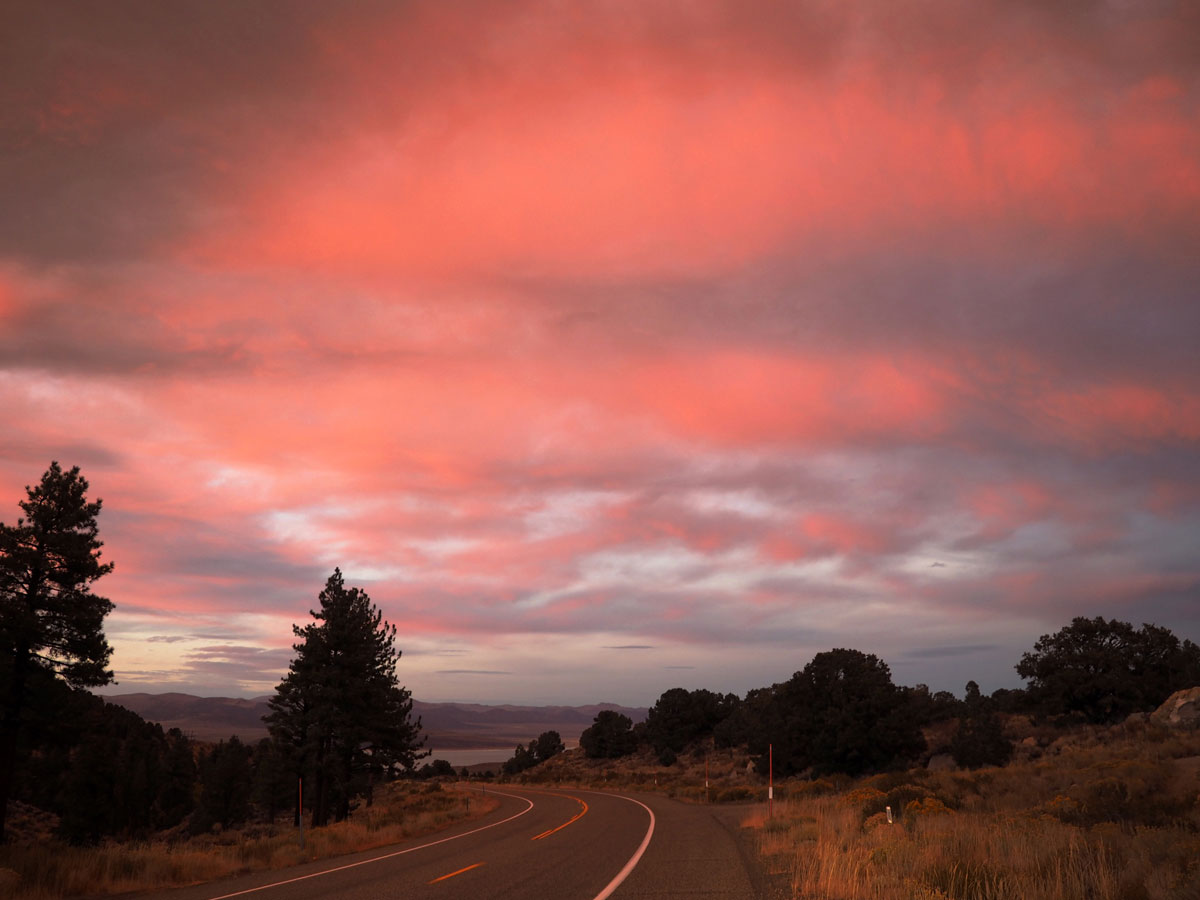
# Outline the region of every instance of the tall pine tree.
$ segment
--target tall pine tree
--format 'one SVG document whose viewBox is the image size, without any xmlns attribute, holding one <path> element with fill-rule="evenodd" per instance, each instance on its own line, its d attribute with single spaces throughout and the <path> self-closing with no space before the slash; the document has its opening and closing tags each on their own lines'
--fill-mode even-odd
<svg viewBox="0 0 1200 900">
<path fill-rule="evenodd" d="M 399 766 L 411 768 L 421 753 L 420 719 L 413 721 L 411 693 L 398 684 L 395 667 L 401 653 L 394 645 L 396 627 L 388 624 L 363 590 L 346 587 L 340 570 L 335 569 L 319 596 L 320 610 L 311 611 L 314 622 L 293 629 L 300 642 L 292 646 L 296 654 L 270 705 L 272 712 L 265 718 L 272 735 L 291 757 L 296 772 L 304 777 L 306 805 L 311 808 L 314 827 L 347 817 L 354 797 L 369 793 L 374 780 Z"/>
<path fill-rule="evenodd" d="M 113 569 L 111 563 L 101 563 L 96 519 L 102 502 L 86 500 L 88 485 L 76 466 L 65 473 L 55 460 L 35 488 L 26 487 L 27 499 L 18 503 L 24 513 L 13 526 L 0 523 L 0 685 L 4 686 L 0 717 L 0 838 L 2 842 L 20 732 L 30 684 L 38 670 L 56 674 L 75 687 L 99 686 L 112 681 L 112 672 L 106 668 L 112 651 L 102 631 L 103 620 L 114 604 L 90 591 L 92 583 Z"/>
</svg>

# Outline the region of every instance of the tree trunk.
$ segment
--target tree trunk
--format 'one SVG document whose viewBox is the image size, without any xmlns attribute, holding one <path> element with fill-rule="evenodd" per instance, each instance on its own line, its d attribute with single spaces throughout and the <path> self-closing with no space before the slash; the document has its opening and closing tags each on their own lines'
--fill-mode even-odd
<svg viewBox="0 0 1200 900">
<path fill-rule="evenodd" d="M 350 802 L 352 790 L 353 756 L 352 751 L 346 750 L 339 760 L 339 787 L 335 817 L 336 821 L 341 822 L 348 818 L 350 810 Z"/>
<path fill-rule="evenodd" d="M 322 742 L 318 750 L 315 769 L 314 792 L 312 803 L 312 827 L 322 827 L 328 823 L 328 776 L 325 750 Z"/>
<path fill-rule="evenodd" d="M 29 663 L 29 652 L 27 648 L 18 648 L 13 660 L 12 678 L 0 726 L 0 844 L 7 840 L 6 830 L 7 814 L 14 773 L 21 715 L 23 710 L 25 685 Z"/>
<path fill-rule="evenodd" d="M 5 843 L 7 839 L 6 830 L 7 810 L 15 763 L 16 735 L 10 728 L 6 711 L 4 724 L 0 732 L 0 844 Z"/>
</svg>

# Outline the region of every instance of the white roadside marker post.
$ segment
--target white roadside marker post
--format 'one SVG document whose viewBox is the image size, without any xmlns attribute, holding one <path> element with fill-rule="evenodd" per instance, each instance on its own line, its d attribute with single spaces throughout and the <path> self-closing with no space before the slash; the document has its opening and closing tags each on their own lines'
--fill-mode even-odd
<svg viewBox="0 0 1200 900">
<path fill-rule="evenodd" d="M 772 818 L 773 814 L 773 744 L 769 744 L 769 777 L 768 800 L 768 818 Z"/>
</svg>

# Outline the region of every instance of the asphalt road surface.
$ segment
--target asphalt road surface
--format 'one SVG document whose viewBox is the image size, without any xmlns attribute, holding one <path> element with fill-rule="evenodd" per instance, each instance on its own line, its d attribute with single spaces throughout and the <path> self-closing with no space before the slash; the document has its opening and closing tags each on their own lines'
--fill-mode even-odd
<svg viewBox="0 0 1200 900">
<path fill-rule="evenodd" d="M 531 900 L 628 900 L 632 898 L 711 898 L 715 900 L 754 900 L 764 895 L 755 864 L 747 858 L 735 834 L 738 811 L 684 804 L 657 796 L 611 794 L 579 790 L 544 790 L 504 786 L 487 791 L 501 800 L 500 807 L 480 820 L 390 847 L 285 870 L 257 873 L 212 883 L 141 896 L 174 900 L 306 900 L 317 897 L 344 900 L 477 900 L 483 898 Z"/>
</svg>

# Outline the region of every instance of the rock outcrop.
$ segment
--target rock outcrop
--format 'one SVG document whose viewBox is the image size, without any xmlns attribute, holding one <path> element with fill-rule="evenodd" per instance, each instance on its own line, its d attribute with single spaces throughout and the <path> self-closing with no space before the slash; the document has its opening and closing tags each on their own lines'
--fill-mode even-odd
<svg viewBox="0 0 1200 900">
<path fill-rule="evenodd" d="M 1150 717 L 1152 722 L 1159 725 L 1177 728 L 1200 728 L 1200 686 L 1174 692 Z"/>
</svg>

